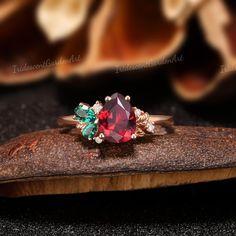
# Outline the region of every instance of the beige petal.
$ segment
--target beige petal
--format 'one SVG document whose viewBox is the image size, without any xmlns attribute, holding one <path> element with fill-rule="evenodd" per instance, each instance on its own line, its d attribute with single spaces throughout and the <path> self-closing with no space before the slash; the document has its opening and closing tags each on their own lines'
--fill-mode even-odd
<svg viewBox="0 0 236 236">
<path fill-rule="evenodd" d="M 149 67 L 153 67 L 158 61 L 171 55 L 181 44 L 185 35 L 183 27 L 176 26 L 176 24 L 165 19 L 161 11 L 160 1 L 153 1 L 148 4 L 145 0 L 131 0 L 104 0 L 100 8 L 91 20 L 91 24 L 88 33 L 88 40 L 87 51 L 85 55 L 83 54 L 79 63 L 68 65 L 59 65 L 56 72 L 59 78 L 66 77 L 71 74 L 76 74 L 85 75 L 103 70 L 114 69 L 123 67 L 134 66 L 135 68 Z M 69 42 L 62 55 L 67 57 L 75 51 L 79 47 L 77 39 Z M 78 37 L 82 37 L 81 33 Z"/>
<path fill-rule="evenodd" d="M 199 101 L 212 98 L 217 99 L 230 96 L 236 91 L 235 87 L 236 81 L 236 40 L 235 42 L 236 34 L 236 22 L 232 13 L 233 9 L 236 10 L 235 8 L 227 6 L 225 2 L 221 0 L 208 0 L 197 12 L 201 28 L 203 31 L 203 40 L 205 40 L 205 47 L 200 48 L 196 45 L 202 45 L 201 41 L 196 39 L 195 45 L 192 46 L 191 57 L 188 61 L 194 61 L 194 67 L 185 67 L 181 74 L 176 74 L 173 80 L 173 87 L 177 94 L 183 99 L 187 101 Z M 200 55 L 196 56 L 196 50 L 200 51 Z"/>
<path fill-rule="evenodd" d="M 226 62 L 227 63 L 236 63 L 236 55 L 233 55 L 235 54 L 231 52 L 231 49 L 228 44 L 227 38 L 228 36 L 225 31 L 225 27 L 230 24 L 233 18 L 230 13 L 224 2 L 221 0 L 209 0 L 198 12 L 198 16 L 206 39 L 210 45 L 218 50 L 221 54 Z M 231 27 L 235 28 L 235 24 Z"/>
<path fill-rule="evenodd" d="M 48 39 L 53 42 L 58 40 L 63 39 L 74 33 L 78 29 L 79 29 L 86 19 L 89 7 L 92 1 L 93 0 L 43 0 L 41 4 L 38 6 L 37 13 L 37 21 L 40 26 L 45 33 Z"/>
<path fill-rule="evenodd" d="M 208 1 L 208 0 L 202 1 L 204 0 L 162 0 L 162 7 L 164 14 L 167 19 L 176 21 L 180 23 L 184 23 L 192 14 L 195 9 L 202 3 Z"/>
</svg>

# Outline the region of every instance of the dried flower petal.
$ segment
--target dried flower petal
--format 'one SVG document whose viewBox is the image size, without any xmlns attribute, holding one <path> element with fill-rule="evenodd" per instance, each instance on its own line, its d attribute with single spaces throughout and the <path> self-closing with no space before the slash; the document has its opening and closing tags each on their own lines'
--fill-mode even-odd
<svg viewBox="0 0 236 236">
<path fill-rule="evenodd" d="M 56 41 L 65 38 L 73 33 L 80 28 L 86 19 L 88 10 L 90 5 L 92 1 L 90 0 L 66 0 L 68 1 L 60 0 L 43 0 L 39 6 L 37 10 L 37 20 L 40 26 L 43 30 L 50 41 Z"/>
</svg>

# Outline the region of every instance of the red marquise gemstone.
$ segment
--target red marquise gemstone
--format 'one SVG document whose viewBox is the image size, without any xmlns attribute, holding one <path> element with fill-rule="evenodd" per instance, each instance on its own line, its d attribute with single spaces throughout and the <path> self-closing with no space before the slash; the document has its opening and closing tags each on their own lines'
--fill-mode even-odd
<svg viewBox="0 0 236 236">
<path fill-rule="evenodd" d="M 135 133 L 136 125 L 136 120 L 135 115 L 133 109 L 131 105 L 128 101 L 125 100 L 124 96 L 118 93 L 116 93 L 111 96 L 111 100 L 105 103 L 104 107 L 103 108 L 100 112 L 98 116 L 99 120 L 99 133 L 103 133 L 105 137 L 105 140 L 110 142 L 117 143 L 123 143 L 128 141 L 132 138 L 131 136 Z"/>
</svg>

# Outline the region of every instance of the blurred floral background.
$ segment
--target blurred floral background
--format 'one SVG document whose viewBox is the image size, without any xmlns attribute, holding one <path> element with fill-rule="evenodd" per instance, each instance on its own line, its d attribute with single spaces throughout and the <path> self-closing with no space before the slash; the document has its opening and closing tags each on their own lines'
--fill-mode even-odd
<svg viewBox="0 0 236 236">
<path fill-rule="evenodd" d="M 145 78 L 151 71 L 155 71 L 156 80 L 166 79 L 177 96 L 187 102 L 212 101 L 216 102 L 231 96 L 235 93 L 236 59 L 236 2 L 232 0 L 154 0 L 148 1 L 142 0 L 104 0 L 100 1 L 92 0 L 1 0 L 0 5 L 0 85 L 15 85 L 29 83 L 45 79 L 52 75 L 58 80 L 69 81 L 83 78 L 88 80 L 97 79 L 104 73 L 111 77 L 115 74 L 125 74 L 128 80 L 130 76 L 139 74 L 140 79 Z"/>
</svg>

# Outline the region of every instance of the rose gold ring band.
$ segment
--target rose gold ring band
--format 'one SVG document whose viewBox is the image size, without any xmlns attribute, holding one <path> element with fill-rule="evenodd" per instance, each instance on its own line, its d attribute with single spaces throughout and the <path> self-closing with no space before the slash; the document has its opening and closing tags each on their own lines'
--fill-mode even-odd
<svg viewBox="0 0 236 236">
<path fill-rule="evenodd" d="M 158 115 L 149 115 L 149 120 L 155 124 L 158 125 L 172 125 L 173 123 L 173 118 L 172 116 Z M 75 120 L 73 115 L 68 115 L 70 116 L 62 116 L 57 119 L 57 122 L 59 126 L 63 126 L 64 127 L 68 126 L 72 126 L 76 127 L 77 124 L 80 123 L 78 120 Z"/>
</svg>

